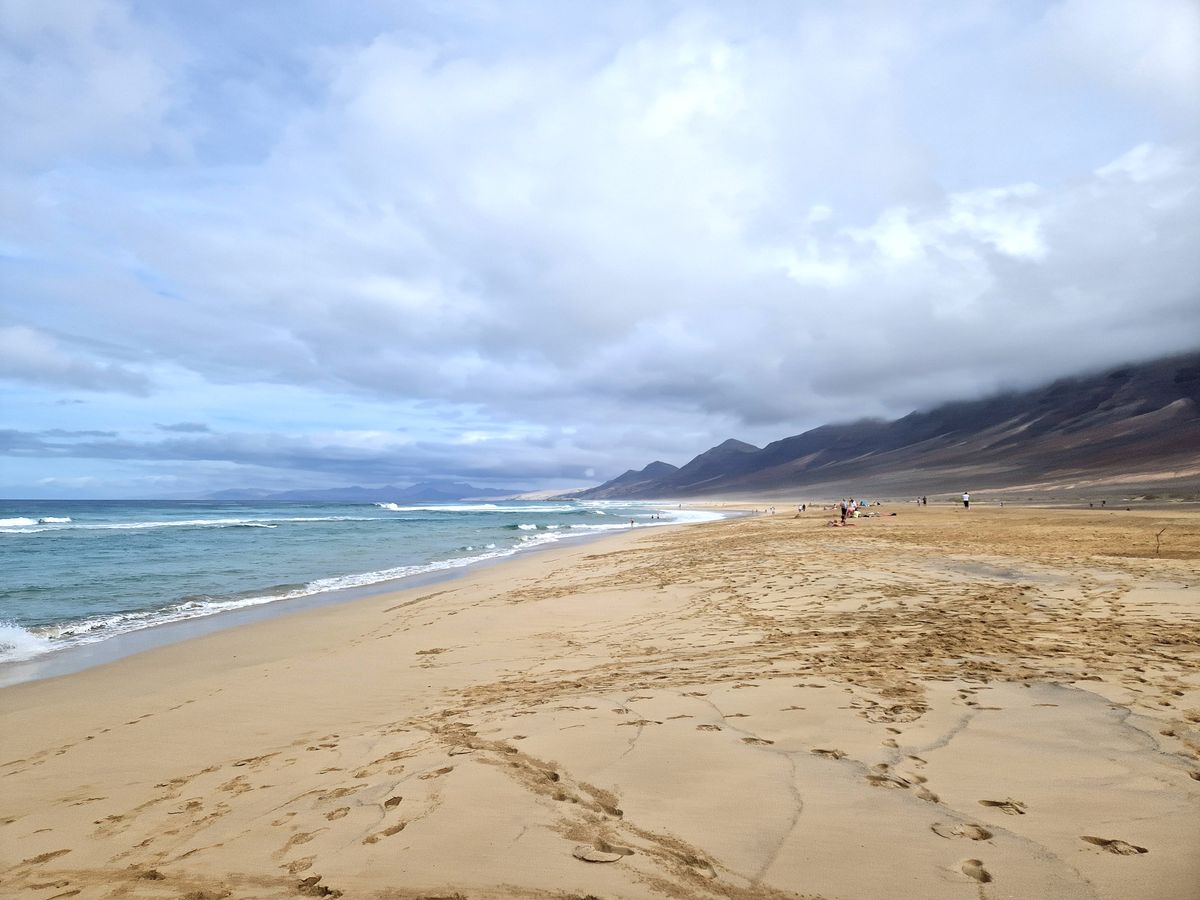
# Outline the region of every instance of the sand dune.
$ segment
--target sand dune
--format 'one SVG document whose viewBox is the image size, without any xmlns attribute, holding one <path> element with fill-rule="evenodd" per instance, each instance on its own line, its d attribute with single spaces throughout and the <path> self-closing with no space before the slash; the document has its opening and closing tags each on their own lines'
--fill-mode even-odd
<svg viewBox="0 0 1200 900">
<path fill-rule="evenodd" d="M 1200 870 L 1200 517 L 1195 512 L 898 509 L 899 514 L 830 530 L 819 512 L 645 531 L 510 562 L 439 586 L 292 616 L 158 650 L 85 673 L 2 690 L 0 880 L 12 897 L 170 897 L 611 898 L 1172 898 L 1196 897 Z"/>
</svg>

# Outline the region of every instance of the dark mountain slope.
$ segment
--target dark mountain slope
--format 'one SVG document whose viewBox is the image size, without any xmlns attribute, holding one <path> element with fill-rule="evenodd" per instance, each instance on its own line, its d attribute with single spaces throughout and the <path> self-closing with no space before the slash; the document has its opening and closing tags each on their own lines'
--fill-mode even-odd
<svg viewBox="0 0 1200 900">
<path fill-rule="evenodd" d="M 890 422 L 866 421 L 821 427 L 771 443 L 761 449 L 732 439 L 706 452 L 674 472 L 632 484 L 616 480 L 577 495 L 584 498 L 640 498 L 749 494 L 799 489 L 883 493 L 912 493 L 948 490 L 1079 489 L 1088 485 L 1169 485 L 1186 490 L 1200 485 L 1200 352 L 1143 364 L 1125 366 L 1097 375 L 1065 379 L 1031 391 L 951 403 Z"/>
</svg>

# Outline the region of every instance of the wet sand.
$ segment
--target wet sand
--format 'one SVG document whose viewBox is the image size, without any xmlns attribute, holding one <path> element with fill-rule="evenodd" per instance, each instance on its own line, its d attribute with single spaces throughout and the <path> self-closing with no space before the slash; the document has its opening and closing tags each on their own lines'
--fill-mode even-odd
<svg viewBox="0 0 1200 900">
<path fill-rule="evenodd" d="M 626 534 L 477 571 L 453 582 L 266 621 L 141 654 L 81 673 L 0 690 L 0 889 L 12 897 L 219 897 L 594 898 L 1190 898 L 1200 884 L 1200 514 L 1185 509 L 1149 511 L 883 507 L 884 516 L 833 529 L 817 510 L 796 518 L 780 515 Z"/>
</svg>

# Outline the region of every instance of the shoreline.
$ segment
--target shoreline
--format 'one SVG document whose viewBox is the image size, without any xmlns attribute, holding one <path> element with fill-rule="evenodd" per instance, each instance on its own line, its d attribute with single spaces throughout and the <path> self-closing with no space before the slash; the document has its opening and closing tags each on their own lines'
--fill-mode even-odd
<svg viewBox="0 0 1200 900">
<path fill-rule="evenodd" d="M 282 898 L 321 895 L 404 900 L 457 894 L 469 900 L 690 897 L 717 900 L 1054 897 L 1058 900 L 1186 897 L 1200 872 L 1200 516 L 1194 510 L 1112 515 L 1093 510 L 883 508 L 884 516 L 834 530 L 819 509 L 799 518 L 783 512 L 677 527 L 638 529 L 511 559 L 442 582 L 253 623 L 138 654 L 71 676 L 28 682 L 0 691 L 8 724 L 0 741 L 6 805 L 0 824 L 0 878 L 24 896 Z"/>
<path fill-rule="evenodd" d="M 229 629 L 331 606 L 337 606 L 362 600 L 425 587 L 456 579 L 472 571 L 510 562 L 528 554 L 552 551 L 565 543 L 582 545 L 638 530 L 636 526 L 607 533 L 583 533 L 565 536 L 557 541 L 518 548 L 507 554 L 472 560 L 462 565 L 431 570 L 376 583 L 278 599 L 238 608 L 218 611 L 189 618 L 160 622 L 112 635 L 97 641 L 64 646 L 25 660 L 0 661 L 0 691 L 19 684 L 78 673 L 134 655 Z M 661 525 L 641 525 L 645 528 L 685 527 L 698 522 L 680 522 Z M 736 517 L 740 513 L 729 511 L 724 517 Z"/>
</svg>

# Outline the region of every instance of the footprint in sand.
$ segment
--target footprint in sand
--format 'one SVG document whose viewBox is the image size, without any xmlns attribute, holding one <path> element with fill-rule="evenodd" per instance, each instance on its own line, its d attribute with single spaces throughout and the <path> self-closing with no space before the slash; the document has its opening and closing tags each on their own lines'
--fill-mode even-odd
<svg viewBox="0 0 1200 900">
<path fill-rule="evenodd" d="M 341 807 L 326 814 L 325 818 L 330 821 L 336 820 L 346 816 L 349 812 L 349 807 Z"/>
<path fill-rule="evenodd" d="M 43 853 L 23 860 L 20 865 L 24 866 L 41 864 L 62 856 L 72 851 L 68 848 Z"/>
<path fill-rule="evenodd" d="M 718 726 L 710 724 L 702 724 L 696 726 L 696 729 L 702 731 L 718 732 L 722 729 Z"/>
<path fill-rule="evenodd" d="M 591 863 L 608 863 L 618 861 L 624 857 L 635 853 L 631 848 L 611 845 L 600 841 L 597 846 L 579 845 L 573 849 L 572 854 L 574 858 Z"/>
<path fill-rule="evenodd" d="M 443 767 L 418 777 L 422 780 L 428 780 L 440 777 L 454 770 L 452 766 Z"/>
<path fill-rule="evenodd" d="M 960 867 L 962 872 L 969 877 L 980 883 L 989 883 L 993 880 L 991 874 L 985 869 L 982 861 L 978 859 L 967 859 L 962 862 Z"/>
<path fill-rule="evenodd" d="M 401 803 L 403 798 L 398 795 L 388 798 L 383 804 L 385 809 L 393 809 Z"/>
<path fill-rule="evenodd" d="M 974 841 L 991 839 L 992 835 L 991 831 L 977 824 L 961 823 L 935 823 L 930 826 L 933 832 L 946 839 L 959 838 L 966 838 Z"/>
<path fill-rule="evenodd" d="M 982 800 L 978 801 L 980 805 L 987 807 L 996 808 L 1009 815 L 1025 815 L 1025 803 L 1009 798 L 1003 801 L 993 800 Z"/>
<path fill-rule="evenodd" d="M 1085 835 L 1080 837 L 1083 841 L 1093 844 L 1110 853 L 1131 856 L 1149 853 L 1147 848 L 1134 845 L 1118 839 L 1106 839 L 1098 837 Z"/>
<path fill-rule="evenodd" d="M 374 844 L 386 837 L 392 836 L 404 830 L 408 823 L 402 822 L 395 825 L 372 834 L 363 840 L 362 844 Z"/>
<path fill-rule="evenodd" d="M 889 748 L 896 748 L 900 745 L 893 739 L 889 739 L 882 740 L 881 745 Z"/>
<path fill-rule="evenodd" d="M 744 737 L 740 740 L 745 744 L 754 745 L 772 745 L 775 741 L 754 737 Z"/>
<path fill-rule="evenodd" d="M 284 846 L 279 852 L 283 853 L 295 846 L 310 842 L 320 831 L 313 832 L 300 832 L 292 835 Z"/>
</svg>

